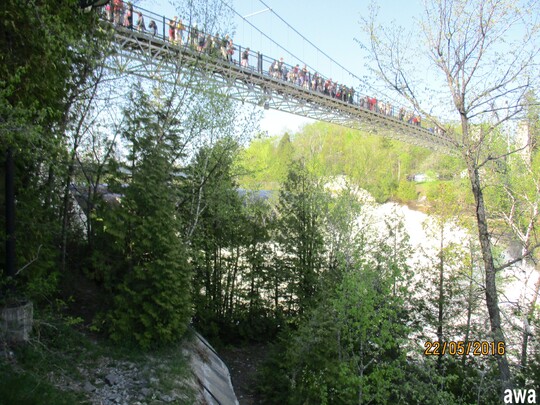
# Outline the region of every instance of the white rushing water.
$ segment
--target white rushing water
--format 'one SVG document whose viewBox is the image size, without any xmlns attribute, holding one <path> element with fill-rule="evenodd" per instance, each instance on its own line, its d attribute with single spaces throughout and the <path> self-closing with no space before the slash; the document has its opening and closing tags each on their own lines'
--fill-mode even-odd
<svg viewBox="0 0 540 405">
<path fill-rule="evenodd" d="M 413 270 L 416 281 L 426 275 L 425 271 L 431 267 L 431 271 L 437 271 L 434 267 L 440 248 L 440 228 L 435 217 L 399 204 L 393 203 L 377 204 L 367 191 L 353 187 L 353 192 L 363 204 L 362 212 L 356 223 L 358 229 L 369 226 L 371 232 L 379 235 L 384 238 L 388 233 L 387 220 L 399 220 L 403 225 L 404 232 L 408 235 L 411 251 L 407 262 Z M 514 265 L 503 270 L 497 276 L 497 283 L 504 330 L 510 347 L 513 347 L 515 355 L 519 351 L 523 321 L 521 317 L 516 316 L 516 312 L 525 310 L 529 306 L 534 293 L 534 287 L 539 277 L 539 273 L 530 263 L 519 262 Z M 446 220 L 444 227 L 444 247 L 452 245 L 457 255 L 469 253 L 469 243 L 478 246 L 476 228 L 472 227 L 472 232 L 460 226 L 453 220 Z M 483 324 L 487 334 L 489 329 L 485 305 L 485 297 L 482 297 L 479 311 L 476 315 L 476 322 Z M 344 177 L 338 177 L 325 187 L 335 194 L 348 186 Z M 516 249 L 494 245 L 494 251 L 501 251 L 500 263 L 511 260 Z M 481 258 L 477 257 L 477 274 L 475 279 L 479 292 L 484 290 L 484 279 Z M 447 272 L 453 272 L 452 266 L 464 266 L 457 259 L 457 263 L 448 265 Z"/>
</svg>

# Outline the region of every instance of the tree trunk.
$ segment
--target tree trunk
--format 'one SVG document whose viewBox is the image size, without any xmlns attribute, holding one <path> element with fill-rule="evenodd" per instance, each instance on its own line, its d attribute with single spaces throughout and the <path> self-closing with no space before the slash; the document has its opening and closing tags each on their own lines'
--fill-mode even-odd
<svg viewBox="0 0 540 405">
<path fill-rule="evenodd" d="M 472 245 L 472 240 L 469 243 L 470 259 L 471 257 L 469 280 L 468 292 L 467 311 L 467 320 L 464 341 L 466 347 L 469 341 L 470 335 L 472 312 L 473 295 L 474 287 L 473 281 L 474 271 L 474 253 Z M 468 355 L 464 351 L 462 358 L 462 365 L 464 365 Z"/>
<path fill-rule="evenodd" d="M 70 188 L 75 170 L 75 159 L 78 145 L 78 141 L 74 141 L 74 146 L 72 151 L 65 180 L 64 191 L 62 206 L 62 216 L 61 239 L 61 269 L 62 273 L 65 273 L 67 256 L 67 238 L 68 228 L 70 224 L 69 222 L 70 192 Z"/>
<path fill-rule="evenodd" d="M 521 365 L 524 369 L 527 365 L 527 361 L 528 339 L 531 334 L 529 324 L 533 317 L 534 312 L 536 303 L 540 290 L 540 276 L 535 284 L 534 289 L 534 293 L 530 303 L 527 312 L 524 317 L 523 324 L 522 350 L 521 357 Z"/>
<path fill-rule="evenodd" d="M 444 223 L 440 223 L 440 242 L 439 263 L 439 267 L 438 304 L 438 316 L 437 333 L 438 341 L 442 348 L 443 340 L 443 321 L 444 299 L 444 258 L 443 254 L 444 244 Z M 438 356 L 437 365 L 440 371 L 442 365 L 442 358 L 443 354 L 441 349 Z"/>
<path fill-rule="evenodd" d="M 240 250 L 240 246 L 236 246 L 236 256 L 234 262 L 233 270 L 230 281 L 230 283 L 228 279 L 228 289 L 229 293 L 228 300 L 228 318 L 232 321 L 234 310 L 233 312 L 234 307 L 234 303 L 236 294 L 236 280 L 238 272 L 239 266 Z"/>
<path fill-rule="evenodd" d="M 479 176 L 478 168 L 471 155 L 465 155 L 472 190 L 476 205 L 476 215 L 479 239 L 485 270 L 485 283 L 486 303 L 488 311 L 492 334 L 496 348 L 499 342 L 505 342 L 504 336 L 502 331 L 501 322 L 500 311 L 498 303 L 498 295 L 496 285 L 496 271 L 494 262 L 492 252 L 485 208 L 485 204 Z M 508 361 L 505 355 L 496 355 L 497 362 L 499 367 L 500 378 L 503 391 L 511 387 L 511 375 Z"/>
</svg>

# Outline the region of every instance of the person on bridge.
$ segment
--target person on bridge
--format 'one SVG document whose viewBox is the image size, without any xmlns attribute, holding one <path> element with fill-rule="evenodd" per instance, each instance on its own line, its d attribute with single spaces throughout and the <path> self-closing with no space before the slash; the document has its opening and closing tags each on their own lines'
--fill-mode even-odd
<svg viewBox="0 0 540 405">
<path fill-rule="evenodd" d="M 121 21 L 124 6 L 122 0 L 114 0 L 113 4 L 114 22 L 118 26 L 122 20 Z"/>
<path fill-rule="evenodd" d="M 407 110 L 406 119 L 407 123 L 412 124 L 413 124 L 413 117 L 414 117 L 412 112 L 408 111 Z"/>
<path fill-rule="evenodd" d="M 229 41 L 229 37 L 228 35 L 224 35 L 226 36 L 222 38 L 220 42 L 220 51 L 223 58 L 223 59 L 228 60 L 227 48 L 228 46 Z"/>
<path fill-rule="evenodd" d="M 278 72 L 278 63 L 279 63 L 277 59 L 275 59 L 272 63 L 269 68 L 269 76 L 273 78 L 277 78 Z"/>
<path fill-rule="evenodd" d="M 377 109 L 377 102 L 376 98 L 374 98 L 368 97 L 368 102 L 369 110 L 376 112 L 378 112 Z"/>
<path fill-rule="evenodd" d="M 113 7 L 109 2 L 105 7 L 105 12 L 107 21 L 112 22 L 114 21 L 113 11 Z"/>
<path fill-rule="evenodd" d="M 227 47 L 227 60 L 230 62 L 232 62 L 235 49 L 232 38 L 231 40 L 230 38 Z"/>
<path fill-rule="evenodd" d="M 133 7 L 132 3 L 128 3 L 128 6 L 124 21 L 124 26 L 129 29 L 133 29 Z"/>
<path fill-rule="evenodd" d="M 331 77 L 329 80 L 330 81 L 329 88 L 329 93 L 330 97 L 334 98 L 336 97 L 337 89 L 337 82 L 333 82 Z"/>
<path fill-rule="evenodd" d="M 183 32 L 185 28 L 182 22 L 182 18 L 181 20 L 180 18 L 176 25 L 176 31 L 175 38 L 176 42 L 178 45 L 182 45 L 183 39 Z"/>
<path fill-rule="evenodd" d="M 206 34 L 202 31 L 200 31 L 198 35 L 197 42 L 197 51 L 199 52 L 203 52 L 205 49 L 207 45 L 207 39 Z"/>
<path fill-rule="evenodd" d="M 210 34 L 207 34 L 206 40 L 205 51 L 208 55 L 210 55 L 214 57 L 217 55 L 215 52 L 216 47 L 215 43 L 214 36 Z"/>
<path fill-rule="evenodd" d="M 168 26 L 169 24 L 169 30 L 168 32 L 169 40 L 172 44 L 173 43 L 175 42 L 175 38 L 176 26 L 177 16 L 175 16 L 174 19 L 169 21 Z"/>
<path fill-rule="evenodd" d="M 288 81 L 289 72 L 288 68 L 286 64 L 283 64 L 282 67 L 282 80 L 286 81 L 287 79 Z"/>
<path fill-rule="evenodd" d="M 317 73 L 315 75 L 316 77 L 314 90 L 315 90 L 321 93 L 324 93 L 324 78 Z"/>
<path fill-rule="evenodd" d="M 298 80 L 297 84 L 302 87 L 303 87 L 307 80 L 307 74 L 308 72 L 307 67 L 305 64 L 304 66 L 298 73 Z"/>
<path fill-rule="evenodd" d="M 198 28 L 197 23 L 194 23 L 191 29 L 188 41 L 190 46 L 193 50 L 197 49 L 199 37 L 199 32 Z"/>
<path fill-rule="evenodd" d="M 299 64 L 295 64 L 297 65 L 289 72 L 289 81 L 294 84 L 298 84 L 295 82 L 297 82 L 299 74 L 300 68 L 299 69 Z"/>
<path fill-rule="evenodd" d="M 285 80 L 287 76 L 286 66 L 285 66 L 283 57 L 281 57 L 278 65 L 278 69 L 280 73 L 282 81 L 283 80 Z"/>
<path fill-rule="evenodd" d="M 156 36 L 157 34 L 157 25 L 155 21 L 153 20 L 152 19 L 149 25 L 149 29 L 150 29 L 153 36 Z"/>
<path fill-rule="evenodd" d="M 329 95 L 330 95 L 331 79 L 331 77 L 324 82 L 324 94 Z"/>
<path fill-rule="evenodd" d="M 406 114 L 405 109 L 404 107 L 401 107 L 399 111 L 398 119 L 401 121 L 403 121 L 405 117 Z"/>
<path fill-rule="evenodd" d="M 249 66 L 248 61 L 250 48 L 248 47 L 242 52 L 241 61 L 241 66 L 245 68 L 248 68 Z"/>
<path fill-rule="evenodd" d="M 137 31 L 141 32 L 145 32 L 146 30 L 145 24 L 144 22 L 144 18 L 141 12 L 139 11 L 137 11 L 138 18 L 136 24 Z"/>
</svg>

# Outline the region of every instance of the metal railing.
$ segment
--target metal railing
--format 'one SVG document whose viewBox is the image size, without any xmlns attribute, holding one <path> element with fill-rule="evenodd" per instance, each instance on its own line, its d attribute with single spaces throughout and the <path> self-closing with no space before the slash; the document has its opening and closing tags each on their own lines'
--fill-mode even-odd
<svg viewBox="0 0 540 405">
<path fill-rule="evenodd" d="M 218 37 L 200 30 L 196 25 L 192 26 L 183 23 L 181 19 L 171 19 L 140 7 L 124 4 L 120 1 L 116 1 L 103 9 L 102 18 L 112 24 L 119 25 L 137 31 L 141 34 L 168 42 L 174 46 L 188 48 L 193 52 L 203 53 L 210 56 L 226 60 L 242 69 L 289 83 L 301 88 L 307 92 L 339 100 L 362 109 L 393 118 L 407 124 L 421 127 L 439 136 L 447 135 L 438 128 L 424 128 L 421 116 L 405 109 L 387 102 L 382 102 L 376 98 L 361 94 L 350 87 L 335 82 L 317 72 L 309 72 L 305 66 L 287 64 L 282 59 L 272 58 L 250 49 L 233 43 L 229 36 Z"/>
</svg>

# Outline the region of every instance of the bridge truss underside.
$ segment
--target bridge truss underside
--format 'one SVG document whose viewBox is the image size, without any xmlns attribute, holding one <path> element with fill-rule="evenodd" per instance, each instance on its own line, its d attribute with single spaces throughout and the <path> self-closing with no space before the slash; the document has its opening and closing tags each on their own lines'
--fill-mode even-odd
<svg viewBox="0 0 540 405">
<path fill-rule="evenodd" d="M 311 90 L 304 89 L 291 83 L 270 77 L 267 73 L 259 73 L 252 68 L 244 68 L 234 63 L 167 42 L 162 39 L 115 25 L 111 53 L 106 62 L 109 68 L 127 74 L 163 81 L 174 82 L 194 88 L 203 83 L 213 83 L 216 90 L 234 99 L 281 111 L 388 137 L 448 154 L 455 153 L 455 148 L 450 139 L 443 135 L 432 132 L 419 126 L 409 124 L 396 118 L 362 108 Z"/>
</svg>

